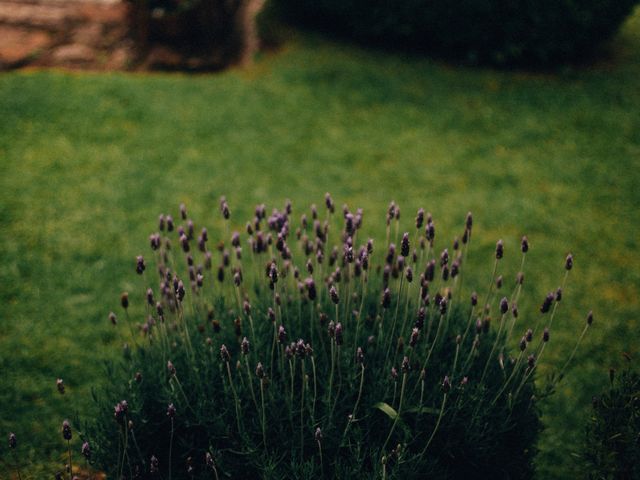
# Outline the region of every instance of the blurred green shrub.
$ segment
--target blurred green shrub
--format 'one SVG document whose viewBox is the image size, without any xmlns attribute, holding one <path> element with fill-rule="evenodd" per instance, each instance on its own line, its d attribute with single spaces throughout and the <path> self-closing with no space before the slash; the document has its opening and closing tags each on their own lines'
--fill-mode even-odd
<svg viewBox="0 0 640 480">
<path fill-rule="evenodd" d="M 532 64 L 549 65 L 581 58 L 593 53 L 595 48 L 614 34 L 636 4 L 638 0 L 512 0 L 460 0 L 456 2 L 445 0 L 407 0 L 401 1 L 375 0 L 275 0 L 286 6 L 287 18 L 295 23 L 341 34 L 360 41 L 387 47 L 415 49 L 463 60 L 472 63 L 486 63 L 500 65 Z"/>
<path fill-rule="evenodd" d="M 610 370 L 610 388 L 599 397 L 594 397 L 593 404 L 593 411 L 587 428 L 586 445 L 584 455 L 585 461 L 586 477 L 592 479 L 635 479 L 640 478 L 640 374 L 628 368 L 617 376 L 614 371 Z"/>
</svg>

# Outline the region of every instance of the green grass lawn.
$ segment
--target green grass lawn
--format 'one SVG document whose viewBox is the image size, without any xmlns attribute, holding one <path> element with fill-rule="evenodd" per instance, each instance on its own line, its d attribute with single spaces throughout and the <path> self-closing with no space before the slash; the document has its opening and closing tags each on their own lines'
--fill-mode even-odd
<svg viewBox="0 0 640 480">
<path fill-rule="evenodd" d="M 0 79 L 0 433 L 17 432 L 22 460 L 35 463 L 30 473 L 52 471 L 52 461 L 62 466 L 64 445 L 59 431 L 61 421 L 77 410 L 90 413 L 90 388 L 107 383 L 100 363 L 118 353 L 120 341 L 106 319 L 124 290 L 141 293 L 133 271 L 134 256 L 145 251 L 159 212 L 176 212 L 180 202 L 186 202 L 192 216 L 213 229 L 221 226 L 217 209 L 219 195 L 227 195 L 236 227 L 241 228 L 258 201 L 281 207 L 286 198 L 293 200 L 296 216 L 330 190 L 338 204 L 364 207 L 368 226 L 382 225 L 386 205 L 393 199 L 400 204 L 408 227 L 420 205 L 435 215 L 441 249 L 460 233 L 466 211 L 474 211 L 473 279 L 481 289 L 490 275 L 493 248 L 498 237 L 506 240 L 506 265 L 517 269 L 519 237 L 526 232 L 533 246 L 527 264 L 527 294 L 520 310 L 533 312 L 547 291 L 559 286 L 565 254 L 572 250 L 576 260 L 546 358 L 558 364 L 571 352 L 587 311 L 593 308 L 596 320 L 564 383 L 543 409 L 546 425 L 538 463 L 541 478 L 571 478 L 590 400 L 606 382 L 608 367 L 622 364 L 621 351 L 640 354 L 639 313 L 640 99 L 640 16 L 637 12 L 614 43 L 614 59 L 595 66 L 553 74 L 532 74 L 452 67 L 423 59 L 372 52 L 304 36 L 291 42 L 280 52 L 264 56 L 252 68 L 213 75 L 74 74 L 50 71 L 4 73 Z M 65 379 L 69 394 L 60 398 L 54 386 L 57 376 Z M 6 473 L 7 449 L 0 448 L 0 478 Z"/>
</svg>

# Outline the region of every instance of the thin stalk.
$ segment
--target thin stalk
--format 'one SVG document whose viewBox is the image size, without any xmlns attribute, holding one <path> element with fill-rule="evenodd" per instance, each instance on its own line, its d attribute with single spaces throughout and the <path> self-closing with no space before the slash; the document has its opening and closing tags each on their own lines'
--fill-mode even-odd
<svg viewBox="0 0 640 480">
<path fill-rule="evenodd" d="M 406 384 L 407 374 L 408 373 L 404 372 L 403 377 L 401 388 L 399 404 L 398 410 L 390 431 L 383 445 L 382 449 L 383 453 L 386 447 L 386 446 L 392 435 L 399 420 L 401 414 L 402 406 L 404 398 L 404 393 Z"/>
<path fill-rule="evenodd" d="M 420 458 L 425 454 L 433 439 L 438 429 L 443 416 L 444 411 L 448 394 L 446 392 L 443 397 L 443 401 L 442 402 L 441 407 L 437 421 L 433 431 L 425 447 L 420 454 Z"/>
<path fill-rule="evenodd" d="M 334 345 L 334 340 L 332 337 L 330 347 L 331 365 L 328 394 L 328 404 L 331 405 L 332 390 L 333 384 L 333 380 L 335 364 Z"/>
<path fill-rule="evenodd" d="M 571 362 L 576 353 L 583 338 L 590 326 L 591 325 L 587 323 L 580 336 L 570 356 L 560 371 L 560 374 L 558 375 L 558 379 L 561 379 L 567 367 Z"/>
<path fill-rule="evenodd" d="M 300 459 L 304 458 L 304 434 L 303 436 L 304 428 L 304 404 L 305 388 L 306 380 L 305 376 L 304 359 L 302 359 L 301 362 L 302 388 L 301 386 L 300 414 Z"/>
<path fill-rule="evenodd" d="M 264 400 L 264 383 L 262 379 L 260 379 L 260 393 L 261 397 L 262 419 L 262 426 L 263 442 L 265 450 L 265 453 L 267 453 L 266 429 L 265 403 Z"/>
<path fill-rule="evenodd" d="M 318 440 L 317 442 L 319 450 L 320 461 L 321 467 L 321 478 L 325 478 L 324 474 L 323 463 L 322 451 L 321 442 Z"/>
<path fill-rule="evenodd" d="M 315 425 L 315 411 L 317 395 L 317 383 L 316 370 L 315 361 L 313 356 L 311 356 L 311 361 L 313 374 L 314 390 L 314 394 L 313 399 L 311 416 L 312 418 L 312 424 Z"/>
<path fill-rule="evenodd" d="M 499 342 L 505 320 L 506 313 L 501 316 L 500 325 L 497 333 L 496 338 L 492 346 L 492 348 L 485 364 L 484 370 L 479 383 L 482 384 L 487 372 L 489 365 L 491 362 L 493 354 Z"/>
<path fill-rule="evenodd" d="M 174 431 L 174 420 L 172 416 L 171 419 L 171 432 L 170 436 L 169 453 L 168 463 L 169 467 L 168 469 L 169 471 L 169 480 L 171 480 L 172 472 L 172 447 Z"/>
<path fill-rule="evenodd" d="M 387 353 L 386 353 L 384 365 L 386 365 L 391 351 L 393 347 L 394 343 L 394 335 L 398 312 L 401 297 L 402 293 L 404 276 L 400 276 L 400 283 L 398 297 L 396 301 L 396 307 L 389 337 L 389 344 L 387 348 Z"/>
<path fill-rule="evenodd" d="M 73 476 L 72 457 L 70 445 L 70 440 L 67 440 L 68 448 L 69 469 L 69 477 L 71 480 Z M 121 474 L 124 464 L 124 454 L 123 456 L 123 460 L 121 470 Z M 126 451 L 126 439 L 125 441 L 125 453 Z M 125 430 L 126 432 L 126 428 L 125 426 Z"/>
<path fill-rule="evenodd" d="M 358 406 L 361 398 L 363 386 L 365 369 L 364 364 L 361 364 L 361 374 L 358 397 L 355 403 L 353 411 L 351 415 L 343 433 L 342 441 L 344 442 L 347 433 L 352 423 L 355 419 Z"/>
<path fill-rule="evenodd" d="M 234 398 L 235 408 L 238 431 L 239 435 L 241 431 L 240 420 L 240 413 L 239 402 L 237 394 L 233 382 L 229 363 L 228 361 L 224 363 L 226 363 L 226 367 L 228 375 L 229 382 L 231 387 Z"/>
<path fill-rule="evenodd" d="M 257 410 L 258 406 L 253 387 L 251 375 L 251 372 L 247 355 L 245 355 L 245 361 L 247 377 L 250 389 L 252 399 Z"/>
</svg>

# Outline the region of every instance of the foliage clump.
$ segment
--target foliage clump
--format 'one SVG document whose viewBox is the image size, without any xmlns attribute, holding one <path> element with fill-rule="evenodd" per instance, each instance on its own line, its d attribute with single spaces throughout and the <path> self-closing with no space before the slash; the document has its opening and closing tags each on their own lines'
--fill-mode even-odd
<svg viewBox="0 0 640 480">
<path fill-rule="evenodd" d="M 536 390 L 534 375 L 549 340 L 553 319 L 563 298 L 562 287 L 547 296 L 536 314 L 525 314 L 517 309 L 524 282 L 523 266 L 530 243 L 522 237 L 520 271 L 509 282 L 501 264 L 506 247 L 498 240 L 487 286 L 478 293 L 462 287 L 474 223 L 469 213 L 460 236 L 447 248 L 437 247 L 435 221 L 420 208 L 410 229 L 401 235 L 400 208 L 392 202 L 387 212 L 385 242 L 363 237 L 364 212 L 344 206 L 338 214 L 330 194 L 326 194 L 324 214 L 314 206 L 295 220 L 291 203 L 267 216 L 265 205 L 258 205 L 243 234 L 231 230 L 231 208 L 223 197 L 220 204 L 225 239 L 217 243 L 180 208 L 180 222 L 161 214 L 157 232 L 150 235 L 151 256 L 138 256 L 134 265 L 141 282 L 140 294 L 122 296 L 123 315 L 110 315 L 111 322 L 128 338 L 123 361 L 108 366 L 109 387 L 95 394 L 100 414 L 86 425 L 85 435 L 92 448 L 92 460 L 114 478 L 150 475 L 154 478 L 352 478 L 449 478 L 453 477 L 530 478 L 536 441 L 541 425 L 537 401 L 547 393 Z M 574 261 L 570 254 L 566 260 L 563 287 Z M 593 320 L 590 315 L 582 335 Z"/>
<path fill-rule="evenodd" d="M 500 65 L 526 64 L 551 65 L 583 58 L 591 53 L 603 42 L 613 35 L 638 2 L 634 0 L 562 0 L 534 1 L 462 0 L 453 2 L 446 0 L 407 0 L 400 2 L 377 0 L 278 0 L 289 17 L 296 22 L 340 33 L 363 42 L 422 50 L 467 61 Z"/>
<path fill-rule="evenodd" d="M 631 479 L 640 478 L 640 373 L 628 367 L 617 375 L 614 369 L 610 370 L 610 384 L 608 389 L 599 396 L 593 398 L 593 409 L 587 428 L 584 454 L 586 473 L 586 477 L 592 479 Z"/>
</svg>

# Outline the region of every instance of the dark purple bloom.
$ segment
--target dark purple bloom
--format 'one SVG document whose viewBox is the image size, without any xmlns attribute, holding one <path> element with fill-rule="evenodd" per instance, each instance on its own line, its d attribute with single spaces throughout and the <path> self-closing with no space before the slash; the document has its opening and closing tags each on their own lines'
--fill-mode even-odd
<svg viewBox="0 0 640 480">
<path fill-rule="evenodd" d="M 445 376 L 443 381 L 442 383 L 442 387 L 443 391 L 445 394 L 449 393 L 449 392 L 451 388 L 451 384 L 448 376 Z"/>
<path fill-rule="evenodd" d="M 339 296 L 335 286 L 331 286 L 330 290 L 329 291 L 329 295 L 332 302 L 337 305 L 339 304 Z"/>
<path fill-rule="evenodd" d="M 230 360 L 230 355 L 228 350 L 226 346 L 223 344 L 220 349 L 220 353 L 222 361 L 228 363 Z"/>
<path fill-rule="evenodd" d="M 509 307 L 507 298 L 505 297 L 503 297 L 500 302 L 500 310 L 503 315 L 507 312 Z"/>
<path fill-rule="evenodd" d="M 337 323 L 335 326 L 335 339 L 336 345 L 340 346 L 341 345 L 343 344 L 343 328 L 341 323 Z"/>
<path fill-rule="evenodd" d="M 129 304 L 129 299 L 128 294 L 127 292 L 123 292 L 121 295 L 121 304 L 122 308 L 126 310 L 128 308 Z"/>
<path fill-rule="evenodd" d="M 381 304 L 384 309 L 388 309 L 390 307 L 391 303 L 391 293 L 389 289 L 385 288 L 382 295 L 382 300 Z"/>
<path fill-rule="evenodd" d="M 246 337 L 244 337 L 241 343 L 241 350 L 244 355 L 246 355 L 249 353 L 250 349 L 250 343 Z"/>
<path fill-rule="evenodd" d="M 401 255 L 404 257 L 408 257 L 410 252 L 409 232 L 405 232 L 402 237 L 401 244 Z"/>
<path fill-rule="evenodd" d="M 548 312 L 549 311 L 554 299 L 554 295 L 553 293 L 549 293 L 545 298 L 540 308 L 540 312 L 544 314 Z"/>
<path fill-rule="evenodd" d="M 172 419 L 175 417 L 176 413 L 176 409 L 173 403 L 170 403 L 167 408 L 167 416 Z"/>
<path fill-rule="evenodd" d="M 12 432 L 8 434 L 8 444 L 10 449 L 15 449 L 17 446 L 17 439 L 16 435 Z"/>
<path fill-rule="evenodd" d="M 69 420 L 64 420 L 62 426 L 62 434 L 64 439 L 68 441 L 70 441 L 72 437 L 72 433 L 70 425 L 68 421 Z"/>
<path fill-rule="evenodd" d="M 504 254 L 504 245 L 502 240 L 498 240 L 496 244 L 495 255 L 496 259 L 502 259 Z"/>
<path fill-rule="evenodd" d="M 545 326 L 543 333 L 543 340 L 545 343 L 549 341 L 550 337 L 549 329 L 546 327 Z"/>
<path fill-rule="evenodd" d="M 56 381 L 56 383 L 57 389 L 60 394 L 64 394 L 65 392 L 65 387 L 63 379 L 59 378 Z"/>
<path fill-rule="evenodd" d="M 425 213 L 423 208 L 420 208 L 417 213 L 415 221 L 416 227 L 418 230 L 422 228 L 424 221 L 424 213 Z"/>
<path fill-rule="evenodd" d="M 141 275 L 142 275 L 146 268 L 143 256 L 140 255 L 136 257 L 136 272 Z"/>
<path fill-rule="evenodd" d="M 529 242 L 527 237 L 525 236 L 523 236 L 521 242 L 521 249 L 522 253 L 527 253 L 529 249 Z"/>
<path fill-rule="evenodd" d="M 568 271 L 572 269 L 573 265 L 573 258 L 572 254 L 568 254 L 565 261 L 565 269 Z"/>
</svg>

